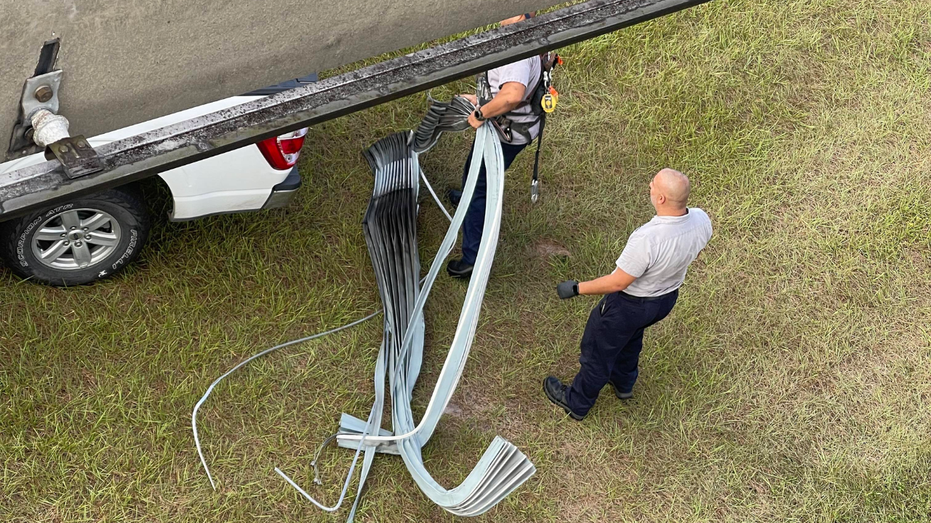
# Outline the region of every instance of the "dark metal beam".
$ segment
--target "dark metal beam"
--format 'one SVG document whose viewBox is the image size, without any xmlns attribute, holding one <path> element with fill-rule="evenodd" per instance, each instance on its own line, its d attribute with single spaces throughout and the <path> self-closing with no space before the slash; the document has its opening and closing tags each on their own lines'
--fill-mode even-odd
<svg viewBox="0 0 931 523">
<path fill-rule="evenodd" d="M 0 175 L 0 220 L 60 201 L 134 181 L 293 130 L 322 122 L 439 85 L 500 65 L 574 43 L 703 3 L 709 0 L 590 0 L 519 23 L 499 28 L 362 68 L 308 85 L 107 144 L 96 149 L 104 170 L 80 178 L 69 179 L 57 160 L 31 166 Z"/>
</svg>

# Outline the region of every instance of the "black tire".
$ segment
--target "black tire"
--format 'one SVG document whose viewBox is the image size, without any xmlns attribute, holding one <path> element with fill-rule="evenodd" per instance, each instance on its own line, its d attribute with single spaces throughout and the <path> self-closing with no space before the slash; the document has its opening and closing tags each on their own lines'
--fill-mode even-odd
<svg viewBox="0 0 931 523">
<path fill-rule="evenodd" d="M 72 286 L 86 284 L 113 276 L 136 258 L 147 240 L 151 224 L 146 207 L 139 193 L 132 187 L 121 187 L 74 200 L 19 218 L 0 223 L 0 257 L 15 274 L 36 282 L 57 286 Z M 40 260 L 36 250 L 53 244 L 53 240 L 46 241 L 35 238 L 41 227 L 61 227 L 63 239 L 68 229 L 62 215 L 88 217 L 95 211 L 108 215 L 112 220 L 107 219 L 100 233 L 114 236 L 113 243 L 102 250 L 91 241 L 84 240 L 86 253 L 93 253 L 95 259 L 80 265 L 77 254 L 71 254 L 72 268 L 60 268 Z M 66 238 L 78 245 L 82 244 L 82 238 Z M 59 259 L 68 262 L 66 249 Z"/>
</svg>

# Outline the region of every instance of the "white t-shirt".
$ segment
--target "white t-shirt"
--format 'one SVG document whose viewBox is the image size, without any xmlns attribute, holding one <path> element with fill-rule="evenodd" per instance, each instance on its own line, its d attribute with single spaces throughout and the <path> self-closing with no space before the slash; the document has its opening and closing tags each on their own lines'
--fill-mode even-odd
<svg viewBox="0 0 931 523">
<path fill-rule="evenodd" d="M 689 265 L 698 255 L 712 237 L 712 227 L 710 219 L 704 211 L 698 208 L 689 208 L 688 213 L 682 216 L 654 216 L 652 220 L 637 229 L 631 234 L 623 251 L 616 263 L 618 268 L 637 279 L 622 292 L 639 297 L 650 297 L 659 296 L 676 290 L 682 285 Z"/>
<path fill-rule="evenodd" d="M 516 82 L 521 84 L 526 88 L 522 101 L 530 101 L 540 79 L 542 66 L 540 56 L 533 56 L 528 58 L 489 70 L 487 74 L 492 97 L 498 94 L 502 85 L 509 82 Z M 508 116 L 513 122 L 525 123 L 538 122 L 529 129 L 531 139 L 538 137 L 540 127 L 538 117 L 532 114 L 533 108 L 528 104 L 511 112 Z M 529 143 L 527 139 L 517 133 L 513 133 L 511 144 L 517 145 Z"/>
</svg>

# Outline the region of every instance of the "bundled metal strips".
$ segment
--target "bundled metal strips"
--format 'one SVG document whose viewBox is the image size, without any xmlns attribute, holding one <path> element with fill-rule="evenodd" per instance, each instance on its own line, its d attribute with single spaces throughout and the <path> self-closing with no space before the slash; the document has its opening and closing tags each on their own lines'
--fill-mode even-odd
<svg viewBox="0 0 931 523">
<path fill-rule="evenodd" d="M 356 449 L 364 445 L 367 464 L 374 452 L 400 454 L 413 478 L 428 497 L 448 511 L 457 515 L 472 516 L 484 513 L 535 473 L 535 468 L 525 455 L 503 438 L 496 437 L 467 478 L 456 488 L 446 489 L 436 482 L 425 468 L 420 449 L 431 437 L 461 377 L 476 329 L 481 305 L 490 272 L 500 228 L 503 190 L 503 158 L 500 143 L 491 128 L 486 125 L 478 129 L 473 152 L 473 159 L 462 201 L 422 287 L 418 285 L 419 264 L 416 259 L 416 203 L 416 185 L 420 170 L 416 154 L 401 135 L 393 135 L 375 144 L 366 154 L 375 174 L 375 188 L 365 220 L 366 238 L 385 308 L 385 346 L 378 367 L 387 370 L 392 403 L 392 434 L 379 429 L 377 437 L 367 422 L 343 413 L 337 441 L 340 446 Z M 454 243 L 468 207 L 483 158 L 485 163 L 488 183 L 485 229 L 455 335 L 445 362 L 423 417 L 416 425 L 409 401 L 423 356 L 423 307 L 444 260 Z M 382 413 L 384 376 L 376 375 L 376 402 L 368 420 Z M 369 469 L 363 465 L 363 482 Z"/>
<path fill-rule="evenodd" d="M 333 512 L 341 506 L 360 454 L 364 454 L 357 496 L 349 517 L 351 523 L 376 452 L 400 455 L 416 483 L 430 499 L 452 513 L 465 516 L 475 516 L 487 511 L 535 473 L 535 467 L 516 447 L 502 438 L 496 437 L 466 479 L 457 487 L 447 490 L 434 480 L 424 465 L 420 450 L 432 435 L 461 377 L 471 346 L 496 247 L 501 220 L 504 170 L 501 146 L 490 126 L 484 125 L 477 132 L 469 174 L 460 205 L 426 277 L 419 281 L 420 265 L 416 237 L 418 178 L 424 176 L 412 146 L 413 133 L 399 133 L 380 140 L 364 154 L 375 174 L 373 194 L 365 215 L 363 227 L 384 308 L 384 335 L 376 361 L 375 402 L 366 421 L 343 413 L 337 438 L 338 445 L 357 451 L 338 500 L 333 506 L 323 506 L 279 469 L 274 470 L 302 495 L 324 511 Z M 486 166 L 488 185 L 485 226 L 482 239 L 454 338 L 423 417 L 416 425 L 410 403 L 412 393 L 421 368 L 424 345 L 423 307 L 445 259 L 452 249 L 472 198 L 482 160 Z M 196 422 L 197 411 L 218 382 L 250 361 L 267 353 L 303 340 L 298 340 L 269 349 L 247 359 L 216 380 L 194 408 L 192 423 L 197 450 L 213 486 L 213 481 L 200 447 Z M 386 378 L 392 400 L 392 432 L 378 427 L 384 412 Z M 452 122 L 434 135 L 430 130 L 429 146 L 435 144 L 439 133 L 460 125 Z M 370 319 L 373 315 L 329 332 L 334 332 Z M 458 118 L 465 120 L 469 113 L 460 113 Z"/>
<path fill-rule="evenodd" d="M 476 108 L 468 99 L 457 95 L 449 102 L 441 102 L 433 100 L 426 114 L 412 136 L 411 148 L 415 153 L 422 154 L 434 146 L 443 132 L 461 131 L 469 128 L 468 117 Z"/>
</svg>

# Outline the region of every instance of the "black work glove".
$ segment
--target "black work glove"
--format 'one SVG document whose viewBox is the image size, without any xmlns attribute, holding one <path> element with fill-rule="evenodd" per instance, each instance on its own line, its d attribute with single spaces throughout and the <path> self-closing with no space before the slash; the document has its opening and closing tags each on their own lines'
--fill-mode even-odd
<svg viewBox="0 0 931 523">
<path fill-rule="evenodd" d="M 561 299 L 567 299 L 572 298 L 579 295 L 578 285 L 578 281 L 573 280 L 569 280 L 563 282 L 558 285 L 556 289 L 558 294 Z"/>
</svg>

